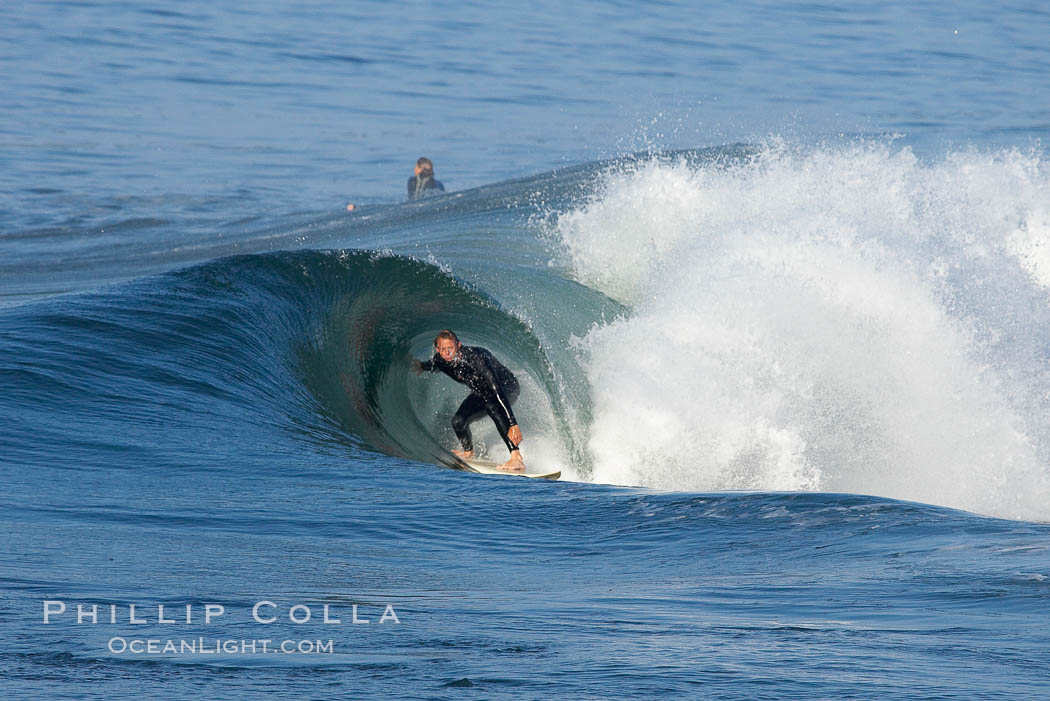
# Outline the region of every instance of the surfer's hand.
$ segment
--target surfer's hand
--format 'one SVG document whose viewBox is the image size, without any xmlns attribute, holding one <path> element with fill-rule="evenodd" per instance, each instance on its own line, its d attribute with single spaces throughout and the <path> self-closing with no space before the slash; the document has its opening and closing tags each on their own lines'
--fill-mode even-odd
<svg viewBox="0 0 1050 701">
<path fill-rule="evenodd" d="M 509 429 L 508 433 L 508 437 L 511 442 L 516 446 L 520 444 L 523 440 L 522 435 L 520 429 L 516 424 Z"/>
<path fill-rule="evenodd" d="M 412 370 L 416 375 L 420 375 L 422 373 L 423 369 L 421 361 L 413 357 L 412 362 Z"/>
</svg>

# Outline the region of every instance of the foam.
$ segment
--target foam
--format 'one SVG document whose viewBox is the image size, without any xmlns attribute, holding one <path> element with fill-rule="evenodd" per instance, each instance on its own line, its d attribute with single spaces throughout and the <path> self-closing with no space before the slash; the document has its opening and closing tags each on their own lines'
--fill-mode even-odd
<svg viewBox="0 0 1050 701">
<path fill-rule="evenodd" d="M 1046 467 L 1050 453 L 1050 376 L 1046 361 L 1050 329 L 1050 181 L 1037 153 L 953 152 L 932 165 L 891 144 L 860 143 L 801 152 L 773 143 L 751 162 L 727 166 L 646 161 L 606 175 L 604 188 L 592 200 L 558 218 L 557 227 L 578 279 L 631 306 L 632 316 L 595 328 L 581 343 L 595 403 L 588 437 L 595 481 L 679 490 L 752 489 L 856 492 L 920 501 L 1013 518 L 1050 519 Z"/>
</svg>

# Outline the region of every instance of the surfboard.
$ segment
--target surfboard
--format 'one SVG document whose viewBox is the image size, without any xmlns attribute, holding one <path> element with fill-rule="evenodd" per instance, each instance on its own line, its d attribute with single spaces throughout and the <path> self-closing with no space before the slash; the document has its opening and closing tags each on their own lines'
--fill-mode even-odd
<svg viewBox="0 0 1050 701">
<path fill-rule="evenodd" d="M 531 472 L 527 471 L 523 473 L 510 472 L 498 469 L 499 463 L 484 460 L 474 459 L 466 460 L 460 459 L 462 463 L 466 465 L 468 469 L 476 473 L 498 475 L 520 476 L 539 479 L 558 480 L 562 474 L 560 470 L 544 472 Z"/>
</svg>

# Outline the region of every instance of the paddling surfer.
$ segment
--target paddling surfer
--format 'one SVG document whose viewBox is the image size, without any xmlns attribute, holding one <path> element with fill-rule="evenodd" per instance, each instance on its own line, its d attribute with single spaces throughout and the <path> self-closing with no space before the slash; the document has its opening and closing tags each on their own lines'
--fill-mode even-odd
<svg viewBox="0 0 1050 701">
<path fill-rule="evenodd" d="M 428 194 L 435 194 L 439 192 L 444 192 L 443 184 L 435 178 L 433 162 L 428 158 L 420 157 L 417 161 L 414 171 L 414 175 L 408 179 L 407 186 L 408 199 L 413 200 Z"/>
<path fill-rule="evenodd" d="M 420 157 L 417 161 L 414 171 L 414 175 L 407 180 L 407 194 L 410 201 L 431 194 L 444 193 L 445 189 L 442 183 L 435 178 L 433 162 L 426 157 Z M 346 207 L 347 211 L 353 212 L 357 210 L 357 204 L 349 203 Z"/>
<path fill-rule="evenodd" d="M 509 472 L 524 472 L 525 465 L 518 447 L 522 440 L 522 435 L 511 408 L 519 393 L 519 384 L 514 375 L 485 348 L 462 345 L 454 332 L 444 329 L 434 340 L 435 352 L 431 360 L 423 362 L 413 358 L 413 370 L 416 374 L 441 371 L 461 384 L 465 384 L 472 390 L 453 417 L 452 426 L 464 450 L 452 450 L 453 454 L 464 459 L 472 459 L 474 455 L 470 424 L 487 414 L 494 422 L 510 453 L 510 459 L 498 467 Z"/>
</svg>

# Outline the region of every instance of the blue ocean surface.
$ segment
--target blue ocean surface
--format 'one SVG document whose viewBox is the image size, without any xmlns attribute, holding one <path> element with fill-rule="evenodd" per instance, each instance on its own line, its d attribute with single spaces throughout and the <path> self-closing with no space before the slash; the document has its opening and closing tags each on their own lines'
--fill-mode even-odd
<svg viewBox="0 0 1050 701">
<path fill-rule="evenodd" d="M 0 513 L 0 696 L 6 699 L 393 698 L 1045 699 L 1050 673 L 1050 176 L 1044 140 L 1050 135 L 1050 12 L 1040 3 L 441 3 L 15 2 L 0 6 Z M 515 410 L 529 468 L 563 472 L 556 482 L 457 470 L 451 418 L 468 391 L 445 376 L 411 372 L 446 327 L 498 357 L 522 383 Z M 447 193 L 405 202 L 405 182 L 418 156 L 431 157 Z M 473 426 L 479 453 L 502 461 L 506 448 L 487 419 Z"/>
</svg>

